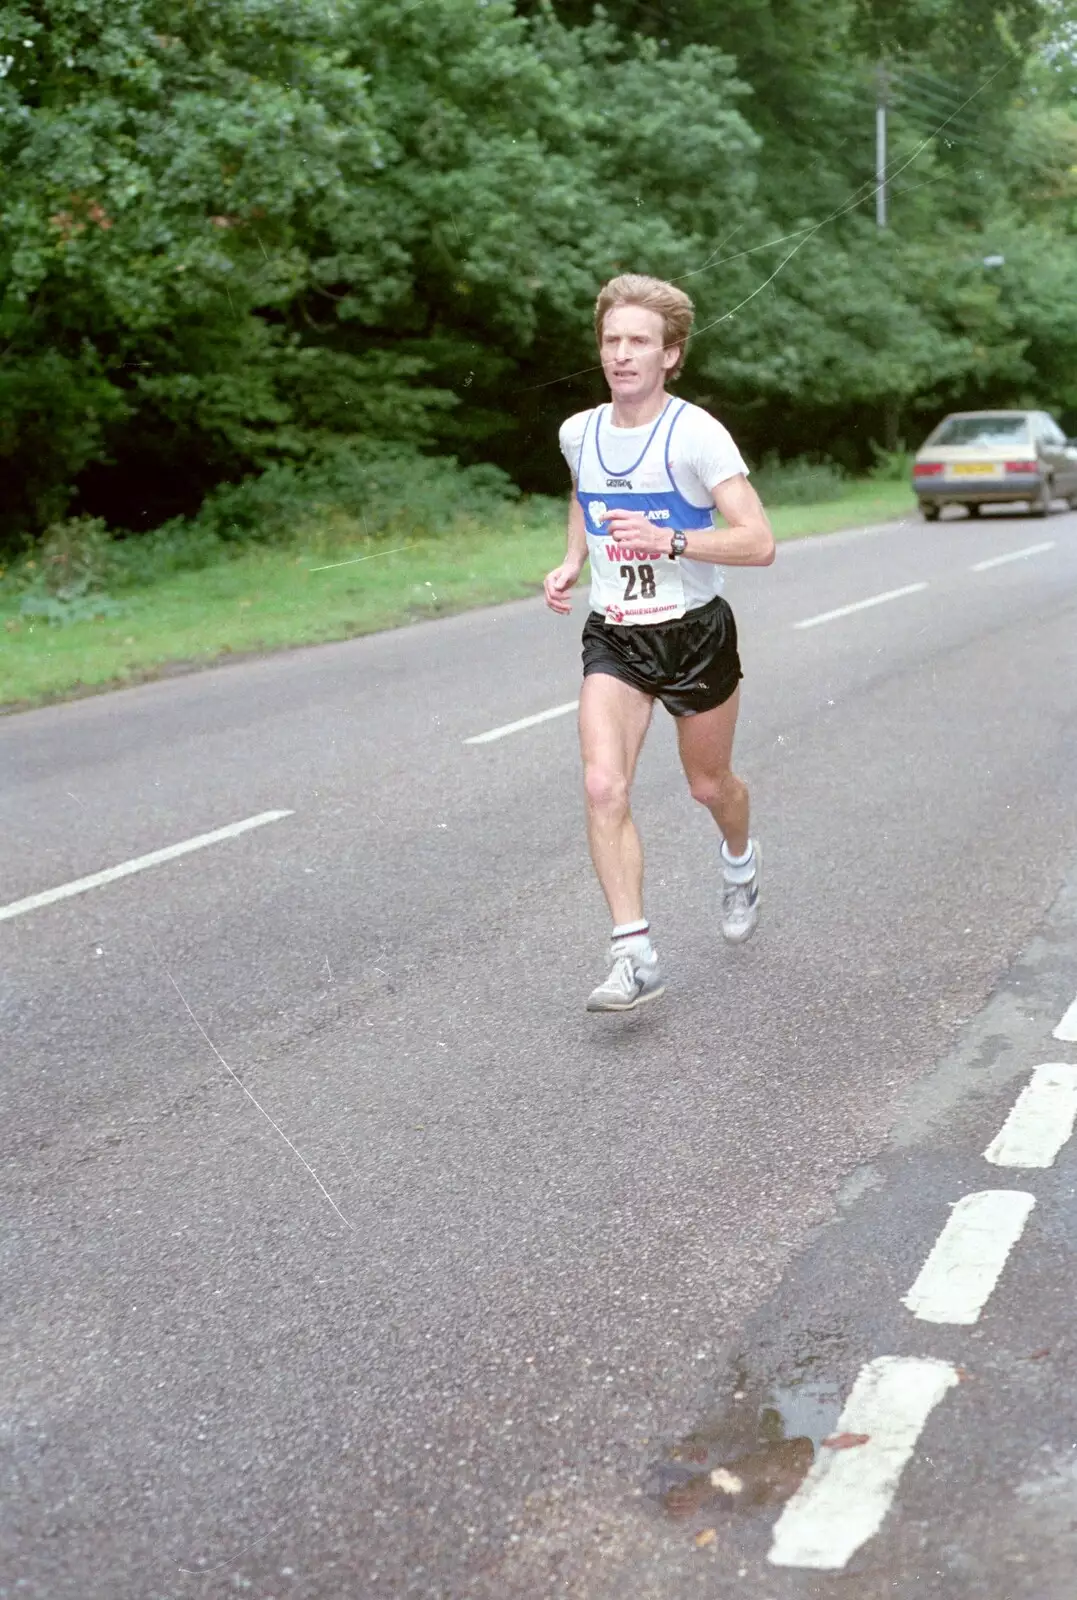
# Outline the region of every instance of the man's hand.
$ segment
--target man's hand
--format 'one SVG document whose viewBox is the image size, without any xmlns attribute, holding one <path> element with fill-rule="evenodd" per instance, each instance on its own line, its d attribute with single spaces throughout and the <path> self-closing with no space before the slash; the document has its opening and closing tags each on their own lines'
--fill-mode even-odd
<svg viewBox="0 0 1077 1600">
<path fill-rule="evenodd" d="M 614 509 L 608 512 L 604 524 L 612 541 L 635 554 L 656 557 L 669 554 L 670 531 L 659 527 L 640 512 Z"/>
<path fill-rule="evenodd" d="M 569 592 L 575 585 L 579 578 L 582 567 L 571 561 L 566 561 L 548 574 L 544 581 L 544 593 L 547 606 L 552 610 L 560 614 L 569 614 L 572 609 Z"/>
</svg>

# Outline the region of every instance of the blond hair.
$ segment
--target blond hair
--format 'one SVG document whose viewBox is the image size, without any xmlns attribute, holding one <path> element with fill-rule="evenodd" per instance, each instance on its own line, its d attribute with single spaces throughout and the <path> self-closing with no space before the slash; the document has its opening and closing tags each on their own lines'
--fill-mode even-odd
<svg viewBox="0 0 1077 1600">
<path fill-rule="evenodd" d="M 678 347 L 678 360 L 668 373 L 669 378 L 675 377 L 683 365 L 687 343 L 694 319 L 694 305 L 688 295 L 669 282 L 641 274 L 622 274 L 606 283 L 597 297 L 594 316 L 596 339 L 601 349 L 605 317 L 611 309 L 621 306 L 637 306 L 657 312 L 663 321 L 663 348 Z"/>
</svg>

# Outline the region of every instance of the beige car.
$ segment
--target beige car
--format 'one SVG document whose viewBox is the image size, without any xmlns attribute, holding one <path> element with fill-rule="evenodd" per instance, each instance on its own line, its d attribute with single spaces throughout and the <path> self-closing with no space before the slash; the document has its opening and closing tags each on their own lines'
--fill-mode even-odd
<svg viewBox="0 0 1077 1600">
<path fill-rule="evenodd" d="M 1032 515 L 1047 516 L 1053 500 L 1062 499 L 1077 510 L 1077 440 L 1069 440 L 1047 412 L 1006 410 L 952 413 L 934 429 L 914 458 L 913 486 L 923 517 L 935 521 L 946 504 L 964 505 L 970 515 L 977 516 L 985 503 L 1023 502 Z"/>
</svg>

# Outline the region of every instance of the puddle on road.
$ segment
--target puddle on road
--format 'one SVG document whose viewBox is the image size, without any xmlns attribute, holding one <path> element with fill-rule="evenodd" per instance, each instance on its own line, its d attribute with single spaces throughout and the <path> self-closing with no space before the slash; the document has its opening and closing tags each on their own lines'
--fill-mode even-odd
<svg viewBox="0 0 1077 1600">
<path fill-rule="evenodd" d="M 650 1471 L 643 1493 L 670 1518 L 685 1520 L 700 1512 L 752 1511 L 781 1505 L 793 1494 L 809 1470 L 824 1438 L 833 1433 L 843 1401 L 836 1384 L 813 1375 L 813 1358 L 802 1363 L 787 1381 L 769 1383 L 752 1376 L 744 1363 L 735 1370 L 729 1395 L 706 1421 L 668 1449 Z"/>
</svg>

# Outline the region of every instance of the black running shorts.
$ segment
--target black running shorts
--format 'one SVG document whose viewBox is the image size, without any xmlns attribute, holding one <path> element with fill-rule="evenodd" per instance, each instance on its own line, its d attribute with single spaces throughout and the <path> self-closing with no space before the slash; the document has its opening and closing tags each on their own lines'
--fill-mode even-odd
<svg viewBox="0 0 1077 1600">
<path fill-rule="evenodd" d="M 645 626 L 607 624 L 598 612 L 590 612 L 582 635 L 584 676 L 599 673 L 619 678 L 652 698 L 658 698 L 674 717 L 689 716 L 713 709 L 731 698 L 742 676 L 735 621 L 729 604 L 719 595 L 705 605 L 688 611 L 683 617 Z"/>
</svg>

